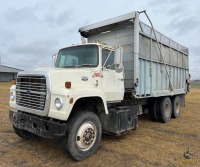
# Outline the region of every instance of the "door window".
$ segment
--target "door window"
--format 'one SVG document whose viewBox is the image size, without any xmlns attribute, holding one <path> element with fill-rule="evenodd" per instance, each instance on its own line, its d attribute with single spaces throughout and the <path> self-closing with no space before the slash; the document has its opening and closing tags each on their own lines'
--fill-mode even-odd
<svg viewBox="0 0 200 167">
<path fill-rule="evenodd" d="M 102 49 L 102 66 L 108 68 L 112 69 L 113 71 L 114 67 L 113 65 L 114 63 L 114 51 L 113 51 L 106 49 Z"/>
</svg>

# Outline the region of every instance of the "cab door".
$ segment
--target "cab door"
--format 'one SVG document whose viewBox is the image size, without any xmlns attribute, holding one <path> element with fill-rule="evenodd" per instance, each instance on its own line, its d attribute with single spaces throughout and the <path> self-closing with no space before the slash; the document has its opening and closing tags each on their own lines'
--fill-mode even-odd
<svg viewBox="0 0 200 167">
<path fill-rule="evenodd" d="M 115 67 L 116 69 L 114 62 L 114 51 L 108 50 L 110 49 L 104 49 L 103 47 L 102 52 L 102 89 L 103 89 L 105 93 L 106 101 L 119 101 L 123 100 L 124 94 L 124 72 L 116 72 Z"/>
</svg>

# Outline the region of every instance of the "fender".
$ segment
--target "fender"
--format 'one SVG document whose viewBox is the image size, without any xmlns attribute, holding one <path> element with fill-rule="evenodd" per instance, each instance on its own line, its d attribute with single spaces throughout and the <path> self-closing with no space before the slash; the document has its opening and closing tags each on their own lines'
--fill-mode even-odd
<svg viewBox="0 0 200 167">
<path fill-rule="evenodd" d="M 87 87 L 85 88 L 76 88 L 74 91 L 72 89 L 73 94 L 72 92 L 72 95 L 74 99 L 74 105 L 78 99 L 86 97 L 100 97 L 102 100 L 104 105 L 105 113 L 108 114 L 108 112 L 106 100 L 104 92 L 102 89 L 92 88 Z"/>
<path fill-rule="evenodd" d="M 102 99 L 104 105 L 105 113 L 108 114 L 107 104 L 106 102 L 104 93 L 102 89 L 98 89 L 94 87 L 95 88 L 89 87 L 76 87 L 69 89 L 64 89 L 60 87 L 56 87 L 58 88 L 52 89 L 50 108 L 49 113 L 48 112 L 48 117 L 49 117 L 65 121 L 67 120 L 71 112 L 74 105 L 78 99 L 86 97 L 98 97 Z M 55 99 L 57 98 L 61 98 L 63 101 L 63 106 L 61 110 L 57 110 L 55 107 Z M 73 98 L 73 102 L 71 105 L 70 100 L 72 98 Z"/>
</svg>

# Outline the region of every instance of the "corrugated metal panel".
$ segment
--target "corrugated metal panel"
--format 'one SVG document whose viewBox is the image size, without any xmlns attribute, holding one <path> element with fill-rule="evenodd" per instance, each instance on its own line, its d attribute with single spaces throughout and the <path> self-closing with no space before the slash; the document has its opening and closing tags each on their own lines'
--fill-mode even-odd
<svg viewBox="0 0 200 167">
<path fill-rule="evenodd" d="M 140 56 L 146 58 L 150 59 L 150 51 L 151 47 L 150 49 L 151 44 L 151 40 L 150 39 L 145 37 L 146 36 L 140 35 L 140 39 L 138 40 L 140 40 L 140 44 L 139 48 Z"/>
<path fill-rule="evenodd" d="M 185 53 L 185 54 L 189 54 L 188 49 L 185 47 L 172 40 L 166 36 L 159 32 L 155 30 L 156 35 L 159 42 L 163 44 L 167 45 L 175 49 L 176 50 L 178 50 Z M 144 34 L 146 36 L 155 40 L 154 34 L 152 32 L 151 27 L 146 24 L 142 22 L 140 22 L 140 25 L 141 29 L 140 33 Z"/>
<path fill-rule="evenodd" d="M 137 89 L 136 87 L 137 96 L 139 97 L 143 97 L 151 95 L 152 96 L 159 96 L 170 95 L 176 92 L 177 93 L 184 93 L 184 90 L 186 90 L 185 78 L 187 70 L 183 68 L 172 66 L 167 65 L 167 70 L 172 72 L 170 72 L 170 73 L 172 85 L 174 90 L 172 92 L 167 90 L 169 90 L 169 80 L 166 74 L 166 70 L 164 68 L 162 63 L 158 62 L 152 62 L 143 58 L 139 59 L 140 64 L 140 68 L 139 83 Z M 152 66 L 152 71 L 151 68 L 151 64 Z"/>
<path fill-rule="evenodd" d="M 157 61 L 161 61 L 159 49 L 156 42 L 154 41 L 152 41 L 152 60 Z"/>
<path fill-rule="evenodd" d="M 13 73 L 17 73 L 21 71 L 24 71 L 19 69 L 14 68 L 1 65 L 0 66 L 0 72 L 8 72 L 9 74 L 9 72 Z"/>
<path fill-rule="evenodd" d="M 166 64 L 170 64 L 170 48 L 164 45 L 162 45 L 162 52 L 164 56 L 165 54 L 165 62 Z"/>
<path fill-rule="evenodd" d="M 3 82 L 8 82 L 14 79 L 16 79 L 17 75 L 16 73 L 8 73 L 0 72 L 0 81 Z"/>
</svg>

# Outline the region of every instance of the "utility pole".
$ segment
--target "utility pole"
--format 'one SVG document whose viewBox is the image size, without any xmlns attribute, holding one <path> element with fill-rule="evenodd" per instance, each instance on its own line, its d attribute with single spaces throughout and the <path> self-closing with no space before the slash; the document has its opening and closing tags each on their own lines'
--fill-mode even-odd
<svg viewBox="0 0 200 167">
<path fill-rule="evenodd" d="M 1 64 L 1 55 L 0 57 L 0 66 Z"/>
</svg>

